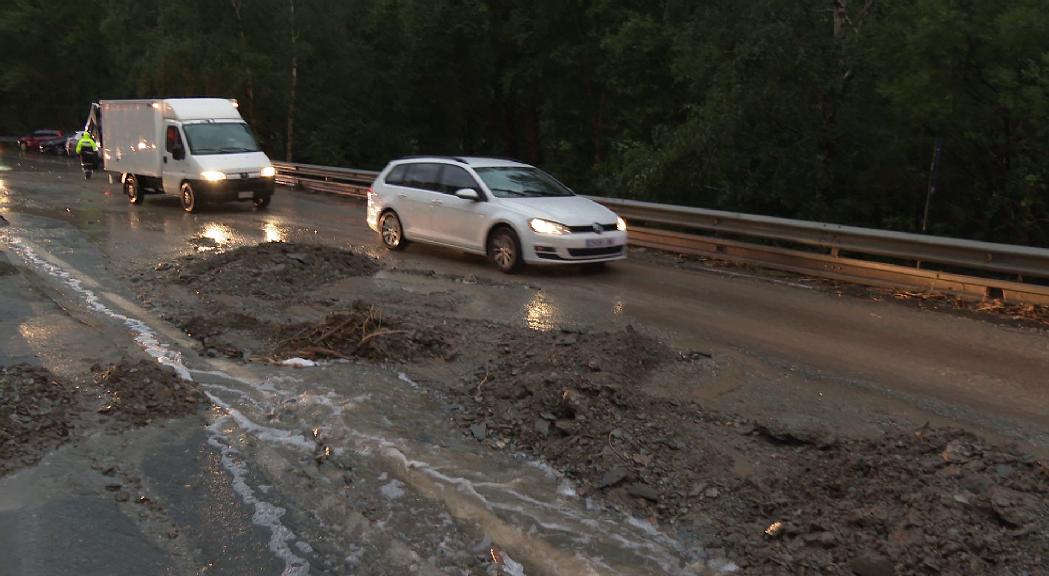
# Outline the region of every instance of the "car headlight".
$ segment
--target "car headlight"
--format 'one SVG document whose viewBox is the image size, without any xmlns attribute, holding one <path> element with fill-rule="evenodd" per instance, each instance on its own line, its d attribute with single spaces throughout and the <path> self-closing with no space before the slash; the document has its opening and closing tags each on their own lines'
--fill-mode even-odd
<svg viewBox="0 0 1049 576">
<path fill-rule="evenodd" d="M 625 220 L 621 217 L 617 217 L 617 230 L 620 231 L 626 231 L 627 229 L 627 224 Z"/>
<path fill-rule="evenodd" d="M 570 233 L 570 230 L 564 225 L 541 219 L 530 219 L 529 224 L 530 228 L 535 232 L 540 234 L 557 235 L 561 235 Z"/>
<path fill-rule="evenodd" d="M 267 178 L 276 176 L 276 171 L 275 167 L 271 166 L 267 166 L 262 169 L 260 173 L 261 177 Z"/>
<path fill-rule="evenodd" d="M 213 182 L 225 180 L 226 178 L 226 174 L 222 172 L 218 171 L 205 171 L 200 174 L 201 178 L 207 181 Z"/>
</svg>

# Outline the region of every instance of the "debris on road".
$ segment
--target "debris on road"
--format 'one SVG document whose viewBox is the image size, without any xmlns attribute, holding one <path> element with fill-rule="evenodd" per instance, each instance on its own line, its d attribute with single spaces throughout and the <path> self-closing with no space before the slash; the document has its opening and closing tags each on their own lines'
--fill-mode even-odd
<svg viewBox="0 0 1049 576">
<path fill-rule="evenodd" d="M 382 313 L 375 307 L 357 301 L 350 309 L 330 314 L 321 323 L 309 323 L 285 326 L 275 330 L 276 336 L 271 355 L 279 358 L 298 357 L 309 360 L 366 358 L 374 360 L 392 359 L 402 361 L 424 356 L 443 357 L 449 348 L 444 334 L 433 327 L 423 326 L 413 327 L 406 322 Z"/>
<path fill-rule="evenodd" d="M 172 369 L 153 362 L 125 360 L 106 369 L 96 369 L 95 381 L 105 394 L 105 404 L 97 411 L 137 426 L 146 425 L 157 419 L 181 417 L 197 413 L 209 401 L 197 383 L 183 380 Z"/>
<path fill-rule="evenodd" d="M 334 280 L 351 276 L 366 276 L 374 274 L 380 269 L 374 258 L 354 252 L 320 245 L 273 243 L 264 243 L 206 256 L 189 256 L 179 260 L 169 269 L 161 270 L 159 264 L 156 271 L 171 274 L 180 283 L 211 294 L 247 295 L 274 300 L 293 298 Z"/>
<path fill-rule="evenodd" d="M 81 408 L 79 393 L 73 385 L 54 376 L 46 369 L 25 364 L 0 368 L 0 475 L 4 475 L 17 469 L 38 462 L 47 452 L 70 440 L 74 425 L 74 419 Z"/>
</svg>

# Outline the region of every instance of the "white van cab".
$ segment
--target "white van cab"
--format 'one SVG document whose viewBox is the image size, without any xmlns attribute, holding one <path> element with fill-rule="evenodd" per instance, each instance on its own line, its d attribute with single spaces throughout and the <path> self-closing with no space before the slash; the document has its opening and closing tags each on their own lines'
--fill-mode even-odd
<svg viewBox="0 0 1049 576">
<path fill-rule="evenodd" d="M 275 170 L 268 158 L 261 150 L 233 100 L 214 98 L 191 98 L 187 99 L 103 100 L 93 108 L 87 129 L 99 135 L 103 170 L 120 173 L 124 191 L 132 204 L 140 204 L 145 193 L 162 193 L 179 196 L 184 211 L 195 212 L 206 202 L 251 201 L 259 209 L 267 208 L 273 194 Z"/>
<path fill-rule="evenodd" d="M 413 157 L 393 161 L 380 173 L 368 194 L 367 222 L 388 249 L 398 250 L 408 241 L 437 244 L 487 256 L 498 269 L 510 274 L 525 264 L 599 264 L 626 258 L 627 224 L 613 212 L 591 200 L 577 195 L 553 177 L 534 166 L 510 160 L 472 157 Z"/>
</svg>

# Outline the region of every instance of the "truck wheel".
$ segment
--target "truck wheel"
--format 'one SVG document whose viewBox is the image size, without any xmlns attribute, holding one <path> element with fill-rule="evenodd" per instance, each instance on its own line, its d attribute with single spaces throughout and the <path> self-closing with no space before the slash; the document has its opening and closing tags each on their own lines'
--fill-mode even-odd
<svg viewBox="0 0 1049 576">
<path fill-rule="evenodd" d="M 180 190 L 180 197 L 183 210 L 188 213 L 195 213 L 199 211 L 199 203 L 194 191 L 190 183 L 186 182 L 181 185 Z"/>
<path fill-rule="evenodd" d="M 143 197 L 136 178 L 132 175 L 128 175 L 125 179 L 123 187 L 125 193 L 128 197 L 130 203 L 134 205 L 140 205 L 143 201 Z"/>
<path fill-rule="evenodd" d="M 256 197 L 253 202 L 255 208 L 259 210 L 265 210 L 269 205 L 271 201 L 271 196 Z"/>
</svg>

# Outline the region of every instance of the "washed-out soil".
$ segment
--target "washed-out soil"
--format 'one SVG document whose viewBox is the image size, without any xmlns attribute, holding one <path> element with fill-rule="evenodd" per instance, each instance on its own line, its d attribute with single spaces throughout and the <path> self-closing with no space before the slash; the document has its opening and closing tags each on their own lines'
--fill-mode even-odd
<svg viewBox="0 0 1049 576">
<path fill-rule="evenodd" d="M 96 368 L 95 381 L 102 391 L 106 402 L 97 412 L 114 418 L 121 422 L 136 426 L 147 425 L 158 419 L 175 418 L 194 415 L 210 402 L 198 383 L 181 379 L 173 369 L 155 362 L 124 360 L 107 368 Z"/>
<path fill-rule="evenodd" d="M 708 557 L 732 559 L 745 575 L 856 574 L 863 576 L 937 574 L 1040 574 L 1049 560 L 1049 469 L 1046 464 L 1012 449 L 994 448 L 960 431 L 887 429 L 882 437 L 854 438 L 835 435 L 820 422 L 786 413 L 774 421 L 757 421 L 665 395 L 669 383 L 687 399 L 689 387 L 703 387 L 717 374 L 705 353 L 671 349 L 643 331 L 630 328 L 607 332 L 582 329 L 542 331 L 458 318 L 427 307 L 426 301 L 385 311 L 347 297 L 334 302 L 316 296 L 321 285 L 374 269 L 345 254 L 353 263 L 326 269 L 320 257 L 300 271 L 302 247 L 276 244 L 187 259 L 171 272 L 196 294 L 172 319 L 202 342 L 202 351 L 236 357 L 391 360 L 409 365 L 413 377 L 444 398 L 462 431 L 493 450 L 528 453 L 550 463 L 572 481 L 581 496 L 598 498 L 633 515 L 651 520 L 683 542 L 709 551 Z M 249 304 L 235 306 L 208 294 L 246 294 Z M 302 310 L 280 316 L 287 301 L 302 303 Z"/>
<path fill-rule="evenodd" d="M 707 361 L 701 353 L 677 353 L 640 332 L 629 328 L 619 332 L 558 331 L 543 333 L 509 330 L 495 343 L 496 355 L 456 384 L 427 383 L 439 387 L 458 409 L 457 420 L 465 432 L 493 449 L 528 452 L 552 464 L 576 484 L 581 496 L 597 496 L 635 515 L 653 520 L 667 529 L 737 563 L 745 574 L 1038 574 L 1049 560 L 1049 467 L 1015 451 L 991 448 L 963 432 L 931 429 L 899 431 L 874 439 L 842 439 L 812 421 L 786 420 L 759 422 L 709 411 L 696 404 L 651 396 L 646 389 L 657 379 Z"/>
<path fill-rule="evenodd" d="M 283 300 L 300 296 L 334 280 L 352 276 L 367 276 L 375 274 L 379 269 L 379 264 L 371 257 L 356 252 L 320 245 L 273 242 L 241 247 L 216 254 L 186 256 L 173 263 L 161 263 L 158 271 L 167 273 L 180 283 L 203 294 L 218 294 L 241 295 L 272 300 Z"/>
<path fill-rule="evenodd" d="M 0 476 L 37 462 L 47 453 L 71 439 L 77 417 L 81 409 L 80 393 L 74 385 L 52 374 L 44 368 L 23 364 L 0 368 Z"/>
</svg>

